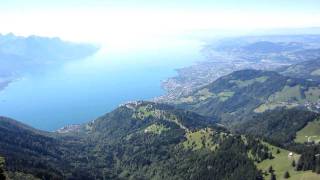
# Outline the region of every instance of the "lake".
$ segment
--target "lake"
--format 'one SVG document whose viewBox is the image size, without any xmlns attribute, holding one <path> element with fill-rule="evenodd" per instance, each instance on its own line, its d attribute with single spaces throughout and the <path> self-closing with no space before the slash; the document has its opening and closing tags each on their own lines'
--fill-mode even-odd
<svg viewBox="0 0 320 180">
<path fill-rule="evenodd" d="M 188 41 L 188 43 L 180 43 L 164 45 L 146 50 L 140 49 L 118 51 L 107 47 L 90 57 L 73 61 L 66 62 L 57 66 L 41 70 L 31 73 L 25 74 L 18 80 L 12 83 L 4 90 L 0 92 L 0 115 L 10 117 L 39 129 L 51 131 L 55 130 L 69 124 L 77 124 L 87 122 L 96 118 L 112 110 L 122 103 L 133 100 L 149 100 L 165 93 L 161 87 L 161 81 L 176 74 L 175 69 L 190 65 L 194 62 L 204 60 L 200 52 L 202 43 L 197 41 Z"/>
</svg>

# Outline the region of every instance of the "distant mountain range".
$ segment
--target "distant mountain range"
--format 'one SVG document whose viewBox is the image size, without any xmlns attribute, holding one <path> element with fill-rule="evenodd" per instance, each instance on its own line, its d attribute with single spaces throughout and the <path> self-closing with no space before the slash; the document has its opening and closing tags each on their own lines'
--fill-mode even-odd
<svg viewBox="0 0 320 180">
<path fill-rule="evenodd" d="M 98 47 L 88 44 L 75 43 L 64 41 L 59 38 L 51 38 L 36 36 L 20 37 L 13 34 L 9 34 L 5 35 L 0 35 L 0 55 L 1 61 L 31 61 L 35 63 L 44 63 L 42 64 L 50 63 L 50 61 L 57 61 L 72 60 L 82 58 L 88 56 L 97 51 Z"/>
<path fill-rule="evenodd" d="M 61 63 L 60 62 L 80 59 L 91 55 L 97 52 L 99 47 L 89 44 L 79 43 L 75 43 L 64 41 L 58 38 L 51 38 L 35 36 L 23 37 L 13 35 L 15 34 L 0 35 L 0 89 L 4 88 L 12 79 L 18 77 L 22 74 L 27 72 L 31 72 Z"/>
</svg>

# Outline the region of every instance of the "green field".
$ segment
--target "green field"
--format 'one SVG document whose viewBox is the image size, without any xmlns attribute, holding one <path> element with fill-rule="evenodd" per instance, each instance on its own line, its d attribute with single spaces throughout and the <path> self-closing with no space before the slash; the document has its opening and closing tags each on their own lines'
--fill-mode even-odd
<svg viewBox="0 0 320 180">
<path fill-rule="evenodd" d="M 138 108 L 136 112 L 131 116 L 136 119 L 143 120 L 146 118 L 153 116 L 156 116 L 156 110 L 152 109 L 152 107 L 150 106 L 142 106 Z"/>
<path fill-rule="evenodd" d="M 262 83 L 266 81 L 266 79 L 267 81 L 269 77 L 267 76 L 262 76 L 260 77 L 248 80 L 243 81 L 239 80 L 232 80 L 228 82 L 237 84 L 237 86 L 242 87 L 240 88 L 245 87 L 246 87 L 251 85 L 257 82 L 260 83 Z"/>
<path fill-rule="evenodd" d="M 165 127 L 163 124 L 153 124 L 149 126 L 144 130 L 144 134 L 145 133 L 161 134 L 163 132 L 168 131 L 170 128 Z"/>
<path fill-rule="evenodd" d="M 215 134 L 215 132 L 208 128 L 209 129 L 202 129 L 198 131 L 192 132 L 188 132 L 186 135 L 187 140 L 184 143 L 183 141 L 183 146 L 188 149 L 192 149 L 195 150 L 203 148 L 208 148 L 212 150 L 214 150 L 216 146 L 216 145 L 214 142 L 213 137 Z"/>
<path fill-rule="evenodd" d="M 220 101 L 226 101 L 227 100 L 234 95 L 234 92 L 230 91 L 224 91 L 218 94 L 218 96 Z"/>
<path fill-rule="evenodd" d="M 210 92 L 208 88 L 204 88 L 193 95 L 191 96 L 183 97 L 179 99 L 178 103 L 191 103 L 196 102 L 203 101 L 209 98 L 216 97 L 216 94 L 215 94 L 211 92 Z"/>
<path fill-rule="evenodd" d="M 298 86 L 289 87 L 291 86 L 286 86 L 280 91 L 275 93 L 269 97 L 267 102 L 261 105 L 254 110 L 256 113 L 260 113 L 264 112 L 268 110 L 272 110 L 277 108 L 280 107 L 292 108 L 298 106 L 296 105 L 300 105 L 298 103 L 302 102 L 303 100 L 301 92 L 301 86 L 297 85 Z"/>
<path fill-rule="evenodd" d="M 300 105 L 306 102 L 310 102 L 314 103 L 318 101 L 320 97 L 320 91 L 319 87 L 310 87 L 306 90 L 302 90 L 304 89 L 302 86 L 298 85 L 296 86 L 291 87 L 289 86 L 285 86 L 282 90 L 271 95 L 266 103 L 262 104 L 254 110 L 256 113 L 260 113 L 264 112 L 268 110 L 272 110 L 277 108 L 280 107 L 292 108 Z"/>
<path fill-rule="evenodd" d="M 271 103 L 266 103 L 261 105 L 254 110 L 254 112 L 259 113 L 265 112 L 265 111 L 269 110 L 273 110 L 279 107 L 285 107 L 289 109 L 292 108 L 296 107 L 300 104 L 296 103 L 280 102 L 269 102 Z"/>
<path fill-rule="evenodd" d="M 276 176 L 277 180 L 284 180 L 284 174 L 287 170 L 289 172 L 290 176 L 289 180 L 318 180 L 320 179 L 320 175 L 315 174 L 310 171 L 295 171 L 293 166 L 292 165 L 292 161 L 294 160 L 297 162 L 300 156 L 301 155 L 295 154 L 291 157 L 292 156 L 288 156 L 290 152 L 284 149 L 283 149 L 267 144 L 268 146 L 272 151 L 272 153 L 275 158 L 270 160 L 270 159 L 265 160 L 260 163 L 257 164 L 258 169 L 260 169 L 267 172 L 269 167 L 272 166 L 275 171 L 274 173 Z M 268 172 L 268 175 L 264 177 L 266 180 L 270 179 L 270 175 Z M 278 154 L 276 153 L 278 148 L 281 152 Z"/>
<path fill-rule="evenodd" d="M 320 95 L 320 91 L 319 87 L 311 87 L 308 89 L 309 90 L 305 92 L 306 100 L 310 101 L 311 102 L 317 102 L 319 99 Z"/>
<path fill-rule="evenodd" d="M 190 96 L 186 97 L 183 97 L 179 99 L 178 103 L 190 103 L 194 102 L 194 97 Z"/>
<path fill-rule="evenodd" d="M 281 102 L 285 101 L 285 102 L 293 100 L 297 101 L 301 101 L 303 98 L 302 99 L 301 88 L 303 88 L 299 85 L 297 85 L 292 87 L 288 86 L 285 86 L 281 91 L 277 92 L 274 94 L 270 96 L 268 100 L 271 102 Z"/>
<path fill-rule="evenodd" d="M 194 95 L 198 98 L 198 100 L 202 101 L 207 99 L 211 97 L 215 97 L 216 95 L 213 93 L 208 90 L 210 89 L 205 88 L 201 90 Z"/>
<path fill-rule="evenodd" d="M 319 143 L 320 141 L 320 119 L 317 119 L 317 120 L 310 122 L 301 130 L 298 132 L 297 133 L 295 140 L 295 142 L 302 143 L 310 141 L 315 141 L 313 142 Z"/>
</svg>

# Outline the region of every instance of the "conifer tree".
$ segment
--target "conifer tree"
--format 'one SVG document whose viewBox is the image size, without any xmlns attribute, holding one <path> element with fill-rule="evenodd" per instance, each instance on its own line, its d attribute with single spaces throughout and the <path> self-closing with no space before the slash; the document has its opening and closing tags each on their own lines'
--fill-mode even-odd
<svg viewBox="0 0 320 180">
<path fill-rule="evenodd" d="M 273 173 L 274 171 L 272 166 L 271 165 L 268 169 L 269 174 L 270 173 Z"/>
<path fill-rule="evenodd" d="M 270 179 L 271 180 L 276 180 L 276 178 L 275 174 L 272 173 Z"/>
<path fill-rule="evenodd" d="M 291 176 L 290 175 L 288 171 L 286 171 L 284 175 L 284 178 L 287 179 Z"/>
</svg>

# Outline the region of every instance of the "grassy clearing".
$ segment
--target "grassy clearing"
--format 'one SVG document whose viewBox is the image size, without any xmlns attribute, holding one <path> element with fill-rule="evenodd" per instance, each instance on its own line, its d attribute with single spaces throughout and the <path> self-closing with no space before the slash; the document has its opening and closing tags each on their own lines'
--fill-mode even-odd
<svg viewBox="0 0 320 180">
<path fill-rule="evenodd" d="M 181 103 L 190 103 L 194 102 L 194 97 L 190 96 L 186 97 L 184 97 L 180 98 L 178 102 Z"/>
<path fill-rule="evenodd" d="M 273 102 L 296 101 L 301 101 L 303 99 L 301 93 L 301 86 L 299 85 L 297 85 L 292 87 L 288 86 L 285 86 L 281 91 L 277 92 L 269 97 L 268 101 Z"/>
<path fill-rule="evenodd" d="M 196 102 L 203 101 L 209 98 L 216 97 L 216 95 L 214 93 L 210 92 L 208 88 L 205 88 L 195 93 L 194 95 L 186 97 L 183 97 L 179 99 L 178 103 L 191 103 Z"/>
<path fill-rule="evenodd" d="M 218 94 L 218 96 L 220 101 L 225 101 L 232 97 L 234 94 L 234 92 L 230 91 L 224 91 Z"/>
<path fill-rule="evenodd" d="M 210 89 L 205 88 L 201 90 L 195 94 L 195 95 L 199 101 L 202 101 L 212 97 L 216 97 L 217 96 L 213 93 L 208 90 Z"/>
<path fill-rule="evenodd" d="M 139 120 L 144 120 L 151 117 L 154 118 L 160 118 L 164 120 L 169 121 L 176 123 L 179 127 L 187 131 L 189 130 L 184 126 L 184 125 L 179 122 L 178 117 L 173 114 L 169 113 L 156 109 L 151 105 L 146 105 L 148 106 L 141 106 L 133 113 L 132 118 Z M 150 127 L 153 128 L 159 128 L 157 127 Z"/>
<path fill-rule="evenodd" d="M 161 133 L 167 131 L 171 129 L 166 127 L 162 124 L 153 124 L 149 126 L 144 130 L 144 133 L 151 133 L 160 135 Z"/>
<path fill-rule="evenodd" d="M 310 122 L 301 130 L 298 132 L 297 133 L 295 140 L 295 142 L 301 143 L 315 141 L 313 142 L 319 143 L 320 141 L 320 119 L 317 119 L 317 120 Z"/>
<path fill-rule="evenodd" d="M 148 106 L 140 106 L 137 110 L 132 116 L 133 118 L 143 120 L 146 118 L 153 116 L 156 116 L 157 115 L 156 112 L 157 114 L 156 110 L 153 110 L 152 107 L 147 105 Z"/>
<path fill-rule="evenodd" d="M 304 88 L 299 85 L 291 87 L 288 86 L 285 86 L 281 91 L 277 92 L 269 97 L 268 101 L 271 102 L 294 102 L 303 103 L 307 101 L 316 102 L 319 100 L 320 94 L 320 88 L 318 87 L 311 87 L 306 91 L 304 91 L 304 96 L 302 95 L 303 89 Z"/>
<path fill-rule="evenodd" d="M 301 173 L 289 178 L 289 180 L 318 180 L 320 179 L 320 175 L 317 174 L 310 171 L 306 171 L 306 172 Z"/>
<path fill-rule="evenodd" d="M 265 76 L 262 76 L 260 77 L 248 80 L 243 81 L 239 80 L 232 80 L 229 82 L 234 83 L 237 85 L 237 86 L 243 88 L 241 87 L 246 87 L 251 85 L 257 82 L 260 83 L 262 83 L 266 81 L 266 79 L 267 81 L 269 77 Z"/>
<path fill-rule="evenodd" d="M 292 108 L 296 107 L 300 104 L 296 103 L 280 102 L 268 102 L 270 103 L 266 103 L 261 105 L 257 108 L 253 112 L 260 113 L 264 112 L 268 110 L 273 110 L 279 107 L 285 107 L 289 109 Z"/>
<path fill-rule="evenodd" d="M 319 87 L 311 87 L 307 90 L 309 91 L 305 91 L 306 100 L 310 102 L 317 102 L 320 98 L 320 91 Z"/>
<path fill-rule="evenodd" d="M 307 102 L 311 102 L 314 103 L 318 101 L 320 97 L 320 88 L 318 87 L 310 87 L 306 92 L 305 90 L 303 95 L 302 93 L 303 91 L 301 86 L 297 85 L 298 86 L 288 87 L 290 86 L 285 86 L 281 91 L 277 92 L 269 97 L 267 102 L 261 105 L 254 110 L 256 113 L 260 113 L 264 112 L 268 110 L 272 110 L 277 108 L 280 107 L 292 108 L 298 106 L 299 104 L 303 104 Z"/>
<path fill-rule="evenodd" d="M 202 129 L 198 131 L 192 132 L 188 132 L 186 135 L 187 140 L 184 142 L 183 143 L 184 148 L 189 149 L 196 150 L 204 148 L 209 148 L 210 150 L 214 150 L 217 146 L 214 142 L 213 137 L 215 134 L 215 133 L 212 129 L 206 128 L 207 129 Z"/>
<path fill-rule="evenodd" d="M 294 160 L 297 162 L 300 156 L 301 155 L 295 154 L 292 155 L 294 156 L 288 156 L 290 152 L 284 149 L 283 149 L 267 144 L 267 146 L 271 149 L 272 153 L 275 158 L 270 160 L 270 159 L 265 160 L 260 163 L 257 164 L 258 169 L 260 169 L 264 172 L 267 172 L 270 166 L 272 166 L 275 171 L 273 172 L 276 176 L 277 180 L 285 180 L 284 175 L 286 171 L 288 171 L 290 175 L 290 176 L 289 180 L 318 180 L 320 179 L 320 175 L 315 174 L 317 173 L 313 173 L 310 171 L 295 171 L 293 166 L 292 165 L 292 161 Z M 267 174 L 269 175 L 264 175 L 265 179 L 270 179 L 270 173 Z M 277 149 L 281 152 L 277 154 Z"/>
</svg>

